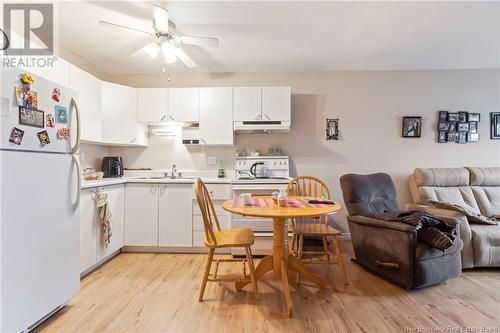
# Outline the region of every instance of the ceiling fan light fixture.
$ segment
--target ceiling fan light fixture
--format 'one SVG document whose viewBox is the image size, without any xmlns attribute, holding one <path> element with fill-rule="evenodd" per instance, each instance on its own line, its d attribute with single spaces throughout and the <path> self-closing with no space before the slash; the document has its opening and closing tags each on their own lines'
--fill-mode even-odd
<svg viewBox="0 0 500 333">
<path fill-rule="evenodd" d="M 176 61 L 177 60 L 177 56 L 175 54 L 175 46 L 171 44 L 171 43 L 167 41 L 163 41 L 161 45 L 161 50 L 165 58 L 166 63 L 172 63 Z"/>
<path fill-rule="evenodd" d="M 146 53 L 153 59 L 155 59 L 157 56 L 160 50 L 160 48 L 156 43 L 152 43 L 148 45 L 145 48 Z"/>
</svg>

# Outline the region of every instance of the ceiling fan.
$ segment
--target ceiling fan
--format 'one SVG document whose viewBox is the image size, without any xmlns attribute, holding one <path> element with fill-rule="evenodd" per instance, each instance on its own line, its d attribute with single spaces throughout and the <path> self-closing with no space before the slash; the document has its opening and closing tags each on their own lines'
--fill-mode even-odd
<svg viewBox="0 0 500 333">
<path fill-rule="evenodd" d="M 186 53 L 182 48 L 183 44 L 191 45 L 217 47 L 220 41 L 217 38 L 207 37 L 183 36 L 176 34 L 176 25 L 169 19 L 167 10 L 157 5 L 153 5 L 153 11 L 152 28 L 150 31 L 142 30 L 106 21 L 99 21 L 100 24 L 112 26 L 144 34 L 149 37 L 148 44 L 133 53 L 132 56 L 139 56 L 145 53 L 154 59 L 161 53 L 166 64 L 173 63 L 178 59 L 190 69 L 198 66 Z"/>
</svg>

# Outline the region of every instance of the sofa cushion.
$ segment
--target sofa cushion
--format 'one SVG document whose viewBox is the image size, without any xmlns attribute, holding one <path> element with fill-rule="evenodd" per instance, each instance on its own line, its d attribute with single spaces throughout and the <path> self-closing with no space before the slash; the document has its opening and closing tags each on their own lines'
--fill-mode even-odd
<svg viewBox="0 0 500 333">
<path fill-rule="evenodd" d="M 469 171 L 465 168 L 415 168 L 414 173 L 415 181 L 417 186 L 449 187 L 468 186 L 470 178 L 469 175 Z"/>
<path fill-rule="evenodd" d="M 478 205 L 482 215 L 490 217 L 500 216 L 500 186 L 471 186 L 472 191 L 476 201 Z"/>
<path fill-rule="evenodd" d="M 461 206 L 479 214 L 480 210 L 473 193 L 471 188 L 468 186 L 448 187 L 420 186 L 418 190 L 419 190 L 420 196 L 423 202 L 426 202 L 430 200 L 452 203 Z"/>
<path fill-rule="evenodd" d="M 474 266 L 480 267 L 495 266 L 500 266 L 500 224 L 495 225 L 471 225 L 472 241 L 474 260 Z"/>
<path fill-rule="evenodd" d="M 500 167 L 492 167 L 488 168 L 480 167 L 466 167 L 470 172 L 470 186 L 500 186 Z"/>
</svg>

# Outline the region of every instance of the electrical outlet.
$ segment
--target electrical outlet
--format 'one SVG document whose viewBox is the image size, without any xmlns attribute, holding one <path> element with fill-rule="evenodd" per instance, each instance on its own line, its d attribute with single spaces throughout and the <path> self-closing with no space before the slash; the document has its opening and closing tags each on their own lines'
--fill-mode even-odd
<svg viewBox="0 0 500 333">
<path fill-rule="evenodd" d="M 208 165 L 216 165 L 217 163 L 217 157 L 215 156 L 208 156 L 207 160 Z"/>
</svg>

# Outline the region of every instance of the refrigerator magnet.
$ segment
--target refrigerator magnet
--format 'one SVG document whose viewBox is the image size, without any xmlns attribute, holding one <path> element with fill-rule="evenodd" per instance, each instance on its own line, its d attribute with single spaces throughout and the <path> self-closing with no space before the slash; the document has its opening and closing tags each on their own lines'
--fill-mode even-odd
<svg viewBox="0 0 500 333">
<path fill-rule="evenodd" d="M 23 73 L 20 78 L 21 83 L 26 84 L 24 85 L 29 85 L 34 84 L 35 81 L 31 75 L 27 73 Z"/>
<path fill-rule="evenodd" d="M 61 93 L 59 88 L 54 88 L 52 92 L 52 100 L 54 100 L 56 102 L 60 102 L 60 97 Z"/>
<path fill-rule="evenodd" d="M 17 105 L 30 108 L 37 109 L 38 105 L 38 96 L 36 91 L 32 91 L 29 86 L 25 85 L 24 85 L 20 87 L 16 87 L 15 90 Z"/>
<path fill-rule="evenodd" d="M 9 141 L 10 142 L 17 145 L 21 145 L 23 139 L 24 133 L 24 131 L 18 128 L 14 127 L 11 132 L 10 136 Z"/>
<path fill-rule="evenodd" d="M 22 106 L 19 106 L 19 124 L 23 125 L 36 127 L 43 128 L 44 126 L 44 111 L 39 110 Z"/>
<path fill-rule="evenodd" d="M 55 119 L 56 123 L 62 123 L 64 124 L 68 122 L 67 113 L 67 108 L 63 106 L 57 105 L 55 107 Z"/>
<path fill-rule="evenodd" d="M 48 134 L 46 130 L 44 130 L 42 131 L 37 133 L 38 138 L 42 146 L 44 146 L 50 143 L 49 135 Z"/>
<path fill-rule="evenodd" d="M 47 114 L 46 117 L 46 127 L 51 128 L 53 128 L 55 126 L 54 123 L 55 122 L 54 117 L 52 114 Z"/>
<path fill-rule="evenodd" d="M 67 128 L 60 128 L 57 132 L 57 138 L 60 139 L 68 139 L 69 137 L 69 129 Z"/>
</svg>

